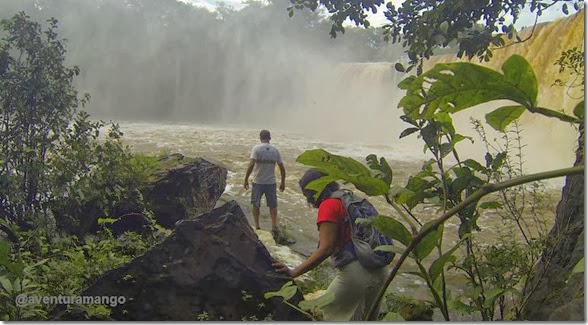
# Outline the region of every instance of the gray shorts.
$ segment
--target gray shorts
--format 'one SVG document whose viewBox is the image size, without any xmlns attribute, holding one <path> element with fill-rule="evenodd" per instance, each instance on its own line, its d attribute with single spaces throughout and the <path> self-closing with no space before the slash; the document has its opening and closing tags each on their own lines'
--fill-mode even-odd
<svg viewBox="0 0 588 325">
<path fill-rule="evenodd" d="M 261 207 L 261 197 L 265 194 L 267 206 L 270 208 L 277 208 L 277 201 L 276 184 L 260 184 L 252 183 L 251 204 L 257 207 Z"/>
</svg>

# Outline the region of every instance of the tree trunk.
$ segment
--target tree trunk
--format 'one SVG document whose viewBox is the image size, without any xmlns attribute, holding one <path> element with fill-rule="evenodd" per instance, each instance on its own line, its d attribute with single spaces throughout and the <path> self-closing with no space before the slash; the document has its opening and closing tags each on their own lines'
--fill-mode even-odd
<svg viewBox="0 0 588 325">
<path fill-rule="evenodd" d="M 557 207 L 554 225 L 548 236 L 547 246 L 544 250 L 540 259 L 532 274 L 528 285 L 524 288 L 523 297 L 526 301 L 521 312 L 522 319 L 544 321 L 584 321 L 584 273 L 571 274 L 572 269 L 584 256 L 584 175 L 573 175 L 567 177 L 562 192 L 562 197 Z M 576 154 L 575 166 L 584 164 L 584 126 L 580 125 L 579 145 Z"/>
</svg>

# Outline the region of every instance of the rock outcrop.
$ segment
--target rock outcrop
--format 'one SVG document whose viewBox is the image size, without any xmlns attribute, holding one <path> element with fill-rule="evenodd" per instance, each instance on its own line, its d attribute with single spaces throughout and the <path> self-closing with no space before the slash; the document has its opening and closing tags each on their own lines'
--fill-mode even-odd
<svg viewBox="0 0 588 325">
<path fill-rule="evenodd" d="M 153 212 L 158 223 L 171 230 L 177 221 L 202 214 L 211 210 L 225 189 L 227 172 L 226 168 L 201 158 L 189 159 L 180 154 L 173 154 L 160 159 L 163 168 L 154 174 L 152 180 L 141 189 L 144 201 Z M 63 211 L 58 210 L 54 211 L 58 229 L 68 234 L 73 234 L 81 237 L 90 232 L 99 231 L 98 218 L 103 217 L 104 213 L 98 206 L 94 199 L 82 205 L 81 211 L 72 211 L 66 205 Z M 117 236 L 127 231 L 142 233 L 148 229 L 149 219 L 143 215 L 144 211 L 141 204 L 137 201 L 130 201 L 118 202 L 109 213 L 109 218 L 117 219 L 115 223 L 105 225 Z M 78 216 L 76 218 L 66 217 L 72 215 Z"/>
<path fill-rule="evenodd" d="M 197 218 L 179 221 L 172 235 L 140 257 L 119 268 L 107 272 L 91 286 L 78 295 L 83 296 L 122 296 L 127 301 L 110 308 L 110 319 L 125 321 L 143 321 L 147 320 L 166 321 L 224 320 L 228 321 L 272 319 L 276 321 L 305 320 L 303 315 L 281 302 L 281 298 L 263 299 L 263 293 L 270 291 L 275 291 L 291 279 L 275 272 L 271 264 L 271 257 L 250 226 L 240 207 L 234 200 Z M 73 311 L 53 310 L 54 319 L 65 320 L 86 320 L 88 315 L 83 308 L 73 307 Z M 292 302 L 296 304 L 304 298 L 298 291 Z"/>
<path fill-rule="evenodd" d="M 186 219 L 190 216 L 196 216 L 209 211 L 213 208 L 225 189 L 227 172 L 226 168 L 210 162 L 201 158 L 194 159 L 183 162 L 184 157 L 175 158 L 181 163 L 160 173 L 144 192 L 146 201 L 149 202 L 159 225 L 172 229 L 178 220 Z"/>
</svg>

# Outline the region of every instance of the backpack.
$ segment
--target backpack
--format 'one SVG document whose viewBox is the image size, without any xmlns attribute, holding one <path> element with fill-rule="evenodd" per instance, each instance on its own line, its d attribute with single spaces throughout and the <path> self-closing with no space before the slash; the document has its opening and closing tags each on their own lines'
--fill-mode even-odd
<svg viewBox="0 0 588 325">
<path fill-rule="evenodd" d="M 374 206 L 366 199 L 357 196 L 348 190 L 339 190 L 332 193 L 330 197 L 341 200 L 347 212 L 347 216 L 344 221 L 343 225 L 349 223 L 351 234 L 351 241 L 347 243 L 336 253 L 332 257 L 332 262 L 335 267 L 343 266 L 357 258 L 363 266 L 370 269 L 383 267 L 389 264 L 393 260 L 395 253 L 379 250 L 375 251 L 374 248 L 383 245 L 392 245 L 393 241 L 379 232 L 376 228 L 368 224 L 354 222 L 358 218 L 373 219 L 379 215 Z M 346 227 L 341 227 L 340 238 L 342 238 Z"/>
</svg>

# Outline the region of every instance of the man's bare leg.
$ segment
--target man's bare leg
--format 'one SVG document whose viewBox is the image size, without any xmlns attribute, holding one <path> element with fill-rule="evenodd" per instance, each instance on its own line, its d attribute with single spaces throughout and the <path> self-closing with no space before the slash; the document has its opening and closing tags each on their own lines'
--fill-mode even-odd
<svg viewBox="0 0 588 325">
<path fill-rule="evenodd" d="M 255 228 L 256 229 L 260 229 L 259 219 L 260 213 L 260 208 L 253 205 L 252 208 L 252 212 L 254 220 Z"/>
<path fill-rule="evenodd" d="M 276 230 L 278 229 L 277 218 L 277 207 L 273 208 L 270 208 L 270 215 L 272 226 L 272 230 Z"/>
</svg>

